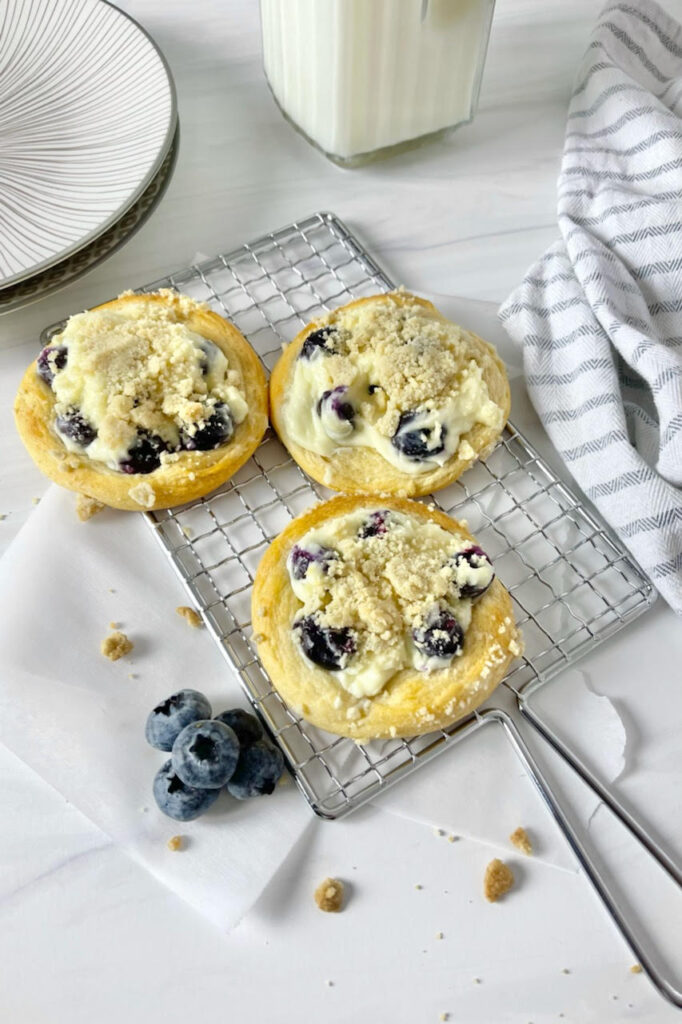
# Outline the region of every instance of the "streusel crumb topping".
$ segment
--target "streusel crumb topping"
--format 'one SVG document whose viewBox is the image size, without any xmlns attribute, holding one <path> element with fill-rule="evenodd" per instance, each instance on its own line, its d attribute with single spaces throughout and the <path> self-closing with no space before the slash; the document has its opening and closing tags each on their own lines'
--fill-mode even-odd
<svg viewBox="0 0 682 1024">
<path fill-rule="evenodd" d="M 128 654 L 132 650 L 134 645 L 124 633 L 120 631 L 114 631 L 101 642 L 101 653 L 110 660 L 114 661 L 118 660 Z"/>
<path fill-rule="evenodd" d="M 306 342 L 295 366 L 291 390 L 286 400 L 287 429 L 295 442 L 322 455 L 331 455 L 337 448 L 349 445 L 373 447 L 400 470 L 413 474 L 431 469 L 457 453 L 460 439 L 476 422 L 497 428 L 502 426 L 502 410 L 490 399 L 481 366 L 471 357 L 470 333 L 416 302 L 381 301 L 340 310 L 315 323 L 311 335 L 319 339 L 315 345 Z M 422 452 L 400 432 L 406 429 L 425 433 L 426 439 Z M 465 445 L 462 457 L 474 451 Z"/>
<path fill-rule="evenodd" d="M 444 530 L 439 525 L 378 506 L 331 519 L 303 536 L 291 552 L 288 563 L 292 589 L 302 605 L 293 624 L 303 635 L 303 651 L 312 649 L 317 634 L 347 639 L 346 654 L 342 652 L 335 676 L 343 687 L 358 698 L 373 697 L 396 672 L 411 666 L 427 672 L 446 667 L 461 652 L 465 632 L 470 623 L 472 598 L 486 590 L 494 575 L 489 559 L 464 536 Z M 361 714 L 361 707 L 349 710 L 349 714 Z"/>
<path fill-rule="evenodd" d="M 248 412 L 240 372 L 229 365 L 224 353 L 214 344 L 188 328 L 182 317 L 203 307 L 189 298 L 168 291 L 159 293 L 174 300 L 168 304 L 144 301 L 72 315 L 63 331 L 52 340 L 53 350 L 66 351 L 64 366 L 52 376 L 51 385 L 55 398 L 56 429 L 67 447 L 75 451 L 87 450 L 88 457 L 116 467 L 140 437 L 155 436 L 171 450 L 179 447 L 182 437 L 192 437 L 202 428 L 219 405 L 227 405 L 234 423 L 240 423 Z M 73 423 L 76 413 L 81 422 Z"/>
</svg>

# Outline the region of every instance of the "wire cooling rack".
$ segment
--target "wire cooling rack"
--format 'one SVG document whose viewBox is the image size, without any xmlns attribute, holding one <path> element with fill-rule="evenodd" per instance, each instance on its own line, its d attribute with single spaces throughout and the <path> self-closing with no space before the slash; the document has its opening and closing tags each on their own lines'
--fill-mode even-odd
<svg viewBox="0 0 682 1024">
<path fill-rule="evenodd" d="M 359 744 L 315 729 L 284 703 L 258 660 L 250 622 L 250 600 L 254 574 L 267 546 L 292 518 L 332 492 L 309 480 L 270 431 L 253 457 L 221 490 L 179 508 L 148 513 L 148 521 L 225 655 L 237 671 L 247 694 L 283 749 L 298 784 L 317 815 L 339 818 L 481 725 L 476 712 L 447 730 L 413 738 Z M 504 683 L 518 694 L 549 678 L 644 611 L 652 601 L 652 587 L 612 533 L 555 474 L 519 432 L 509 425 L 492 455 L 434 498 L 444 511 L 466 521 L 494 562 L 497 573 L 512 595 L 517 620 L 525 638 L 525 655 L 512 666 Z M 389 290 L 395 286 L 343 224 L 332 214 L 321 213 L 272 233 L 248 245 L 180 271 L 145 287 L 144 292 L 168 286 L 207 303 L 230 319 L 247 336 L 269 371 L 301 326 L 326 311 L 361 296 Z"/>
</svg>

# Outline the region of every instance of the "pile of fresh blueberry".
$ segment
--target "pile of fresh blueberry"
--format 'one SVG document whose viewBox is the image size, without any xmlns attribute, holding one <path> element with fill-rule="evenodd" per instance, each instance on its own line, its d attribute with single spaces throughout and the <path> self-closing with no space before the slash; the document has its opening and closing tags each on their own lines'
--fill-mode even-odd
<svg viewBox="0 0 682 1024">
<path fill-rule="evenodd" d="M 171 756 L 156 774 L 153 786 L 154 797 L 160 810 L 171 818 L 182 821 L 192 820 L 202 814 L 217 800 L 222 789 L 239 800 L 272 793 L 285 768 L 282 752 L 266 740 L 261 724 L 256 717 L 238 708 L 225 711 L 213 718 L 211 705 L 202 693 L 191 689 L 184 689 L 172 695 L 152 710 L 147 719 L 145 733 L 147 741 L 157 749 L 171 752 Z"/>
<path fill-rule="evenodd" d="M 234 431 L 234 422 L 228 405 L 221 401 L 208 408 L 204 425 L 192 433 L 184 427 L 180 433 L 180 442 L 177 450 L 205 451 L 214 449 L 230 440 Z M 118 469 L 125 474 L 147 474 L 157 469 L 161 464 L 161 454 L 176 450 L 160 436 L 142 428 L 138 428 L 135 440 L 124 458 L 119 462 Z M 80 409 L 71 405 L 62 415 L 56 418 L 55 427 L 60 434 L 85 449 L 97 438 L 97 429 L 84 418 Z M 56 373 L 64 369 L 68 360 L 68 348 L 63 345 L 47 345 L 37 358 L 36 373 L 52 389 Z M 204 341 L 200 347 L 199 358 L 203 375 L 208 374 L 217 350 L 211 342 Z"/>
</svg>

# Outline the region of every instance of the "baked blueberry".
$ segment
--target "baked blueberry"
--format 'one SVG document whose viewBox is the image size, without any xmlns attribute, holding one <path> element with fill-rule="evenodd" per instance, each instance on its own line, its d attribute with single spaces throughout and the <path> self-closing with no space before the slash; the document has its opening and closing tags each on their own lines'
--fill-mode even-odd
<svg viewBox="0 0 682 1024">
<path fill-rule="evenodd" d="M 210 703 L 201 692 L 191 689 L 184 689 L 172 695 L 155 707 L 148 716 L 145 728 L 145 737 L 152 747 L 165 751 L 170 751 L 179 733 L 190 723 L 211 718 L 212 710 Z"/>
<path fill-rule="evenodd" d="M 67 361 L 67 347 L 63 345 L 50 346 L 42 349 L 37 359 L 36 366 L 37 373 L 50 387 L 57 371 L 63 369 Z"/>
<path fill-rule="evenodd" d="M 189 450 L 207 451 L 218 447 L 230 439 L 234 431 L 234 423 L 228 406 L 224 403 L 218 403 L 209 417 L 204 421 L 204 425 L 191 434 L 186 431 L 182 431 L 182 447 Z"/>
<path fill-rule="evenodd" d="M 123 472 L 129 474 L 147 474 L 157 469 L 161 463 L 160 457 L 163 452 L 168 450 L 168 445 L 160 436 L 152 434 L 144 430 L 138 430 L 138 436 L 133 446 L 129 449 L 127 457 L 119 463 L 119 469 Z"/>
<path fill-rule="evenodd" d="M 464 598 L 478 598 L 486 591 L 491 584 L 495 576 L 490 559 L 484 551 L 477 545 L 473 545 L 453 556 L 453 563 L 455 568 L 454 579 L 454 584 L 460 596 Z"/>
<path fill-rule="evenodd" d="M 221 788 L 234 773 L 240 751 L 239 742 L 234 731 L 223 722 L 215 720 L 192 722 L 180 732 L 173 745 L 171 758 L 174 771 L 186 785 L 201 788 Z"/>
<path fill-rule="evenodd" d="M 316 409 L 318 416 L 329 415 L 335 415 L 339 420 L 346 421 L 353 421 L 355 414 L 355 410 L 352 404 L 344 399 L 348 391 L 348 386 L 338 386 L 333 389 L 324 391 L 317 404 Z"/>
<path fill-rule="evenodd" d="M 290 571 L 293 578 L 297 580 L 305 579 L 311 563 L 319 563 L 323 573 L 327 573 L 330 562 L 338 558 L 338 553 L 330 548 L 319 547 L 315 550 L 301 548 L 295 544 L 289 559 Z"/>
<path fill-rule="evenodd" d="M 169 817 L 181 821 L 189 821 L 195 819 L 207 810 L 217 799 L 220 793 L 219 789 L 205 789 L 188 786 L 176 775 L 170 758 L 156 774 L 153 784 L 153 792 L 155 800 L 160 810 Z"/>
<path fill-rule="evenodd" d="M 202 339 L 197 346 L 199 350 L 199 365 L 203 376 L 207 376 L 212 368 L 218 350 L 216 345 L 206 339 Z"/>
<path fill-rule="evenodd" d="M 389 510 L 378 510 L 370 514 L 368 518 L 358 531 L 358 538 L 365 539 L 386 534 L 389 531 L 386 522 L 390 514 Z"/>
<path fill-rule="evenodd" d="M 97 431 L 82 415 L 78 409 L 71 407 L 61 415 L 56 417 L 55 426 L 59 433 L 85 448 L 91 444 L 97 436 Z"/>
<path fill-rule="evenodd" d="M 326 326 L 312 332 L 306 337 L 298 357 L 310 360 L 321 354 L 331 354 L 336 351 L 335 344 L 337 332 L 336 328 L 330 326 Z"/>
<path fill-rule="evenodd" d="M 316 615 L 308 615 L 295 622 L 293 627 L 297 632 L 302 653 L 313 662 L 321 667 L 332 671 L 342 669 L 351 655 L 357 650 L 353 632 L 349 627 L 335 628 L 324 627 L 317 620 Z"/>
<path fill-rule="evenodd" d="M 425 627 L 413 631 L 413 640 L 418 650 L 427 657 L 443 659 L 450 658 L 459 653 L 462 649 L 464 638 L 464 633 L 462 628 L 452 612 L 444 608 L 436 609 L 428 618 Z"/>
<path fill-rule="evenodd" d="M 409 458 L 419 461 L 428 459 L 443 452 L 447 433 L 446 425 L 441 425 L 440 432 L 435 431 L 433 426 L 419 426 L 417 421 L 420 414 L 415 411 L 409 411 L 401 414 L 396 431 L 391 440 L 394 447 L 400 452 Z"/>
<path fill-rule="evenodd" d="M 370 384 L 368 387 L 368 394 L 373 395 L 376 391 L 381 390 L 381 386 L 380 385 Z"/>
<path fill-rule="evenodd" d="M 215 716 L 215 720 L 219 721 L 231 728 L 235 734 L 242 750 L 263 737 L 263 729 L 258 719 L 253 715 L 240 708 L 235 708 L 223 712 Z"/>
<path fill-rule="evenodd" d="M 272 793 L 284 769 L 284 759 L 281 751 L 264 740 L 259 740 L 246 748 L 240 755 L 236 768 L 226 787 L 227 791 L 234 797 L 241 800 Z"/>
</svg>

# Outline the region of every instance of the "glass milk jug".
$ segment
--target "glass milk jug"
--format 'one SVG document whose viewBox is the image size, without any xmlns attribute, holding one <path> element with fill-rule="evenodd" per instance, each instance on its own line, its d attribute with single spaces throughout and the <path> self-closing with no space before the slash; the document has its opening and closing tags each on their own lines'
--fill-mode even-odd
<svg viewBox="0 0 682 1024">
<path fill-rule="evenodd" d="M 275 99 L 286 118 L 309 140 L 332 160 L 343 165 L 358 164 L 435 137 L 472 119 L 477 101 L 495 0 L 261 0 L 264 71 Z"/>
</svg>

